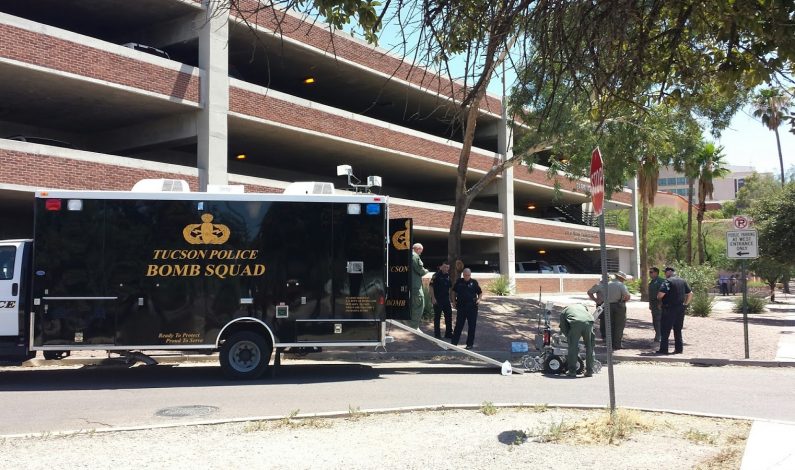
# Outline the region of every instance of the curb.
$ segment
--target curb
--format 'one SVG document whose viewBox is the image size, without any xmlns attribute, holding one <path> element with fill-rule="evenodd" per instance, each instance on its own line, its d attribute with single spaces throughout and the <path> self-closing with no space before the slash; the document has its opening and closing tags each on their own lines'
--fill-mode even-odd
<svg viewBox="0 0 795 470">
<path fill-rule="evenodd" d="M 256 416 L 188 421 L 132 426 L 111 427 L 86 430 L 86 429 L 4 435 L 0 435 L 1 439 L 17 439 L 58 436 L 70 436 L 89 435 L 97 433 L 105 433 L 139 431 L 194 426 L 206 426 L 263 421 L 275 421 L 287 419 L 305 419 L 314 418 L 337 419 L 351 416 L 352 410 L 338 411 L 284 415 Z M 424 405 L 367 409 L 361 410 L 357 409 L 355 413 L 363 415 L 380 414 L 396 414 L 420 411 L 469 410 L 479 410 L 484 404 L 440 404 L 438 405 Z M 787 421 L 763 419 L 745 416 L 729 415 L 694 412 L 681 410 L 635 407 L 617 407 L 623 409 L 647 412 L 673 414 L 709 418 L 768 422 L 784 424 L 795 424 Z M 508 402 L 490 404 L 497 408 L 523 408 L 537 406 L 543 406 L 548 408 L 584 410 L 608 410 L 607 406 L 599 405 L 546 403 L 542 404 Z"/>
<path fill-rule="evenodd" d="M 319 362 L 326 361 L 361 362 L 454 360 L 461 363 L 470 364 L 478 361 L 470 360 L 466 355 L 453 351 L 435 351 L 410 352 L 350 352 L 344 351 L 315 353 L 304 356 L 285 355 L 284 360 L 305 359 Z M 730 366 L 753 367 L 795 367 L 795 361 L 705 358 L 613 355 L 614 362 L 665 363 L 713 367 Z M 114 367 L 112 366 L 133 367 L 137 363 L 127 363 L 124 358 L 74 358 L 68 357 L 60 360 L 32 359 L 21 364 L 20 367 L 31 368 L 62 365 L 67 366 L 88 365 Z M 161 364 L 202 363 L 218 363 L 218 355 L 216 353 L 207 355 L 152 356 Z M 522 365 L 520 360 L 523 355 L 508 353 L 501 351 L 476 351 L 499 361 L 509 360 L 513 365 Z M 605 365 L 606 355 L 598 353 L 595 357 Z"/>
</svg>

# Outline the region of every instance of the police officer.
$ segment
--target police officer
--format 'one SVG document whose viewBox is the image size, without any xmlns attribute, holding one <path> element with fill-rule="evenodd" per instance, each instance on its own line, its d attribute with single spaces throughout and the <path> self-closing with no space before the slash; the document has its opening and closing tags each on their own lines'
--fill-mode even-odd
<svg viewBox="0 0 795 470">
<path fill-rule="evenodd" d="M 686 307 L 692 299 L 693 294 L 687 282 L 676 275 L 674 267 L 665 267 L 665 273 L 666 279 L 660 288 L 657 298 L 662 301 L 661 329 L 661 338 L 660 347 L 656 354 L 668 354 L 669 338 L 673 328 L 675 345 L 673 354 L 681 354 L 683 351 L 682 330 Z"/>
<path fill-rule="evenodd" d="M 583 304 L 575 304 L 565 308 L 560 315 L 560 329 L 562 334 L 566 335 L 568 344 L 567 365 L 567 376 L 576 377 L 578 366 L 578 355 L 579 351 L 578 344 L 580 338 L 582 338 L 586 349 L 586 364 L 585 377 L 591 377 L 593 373 L 594 357 L 594 348 L 595 336 L 593 331 L 594 317 Z"/>
<path fill-rule="evenodd" d="M 419 329 L 419 325 L 423 314 L 425 304 L 424 301 L 424 295 L 422 287 L 422 277 L 429 272 L 425 267 L 420 257 L 424 249 L 423 245 L 419 243 L 415 243 L 412 247 L 411 266 L 411 279 L 410 283 L 411 289 L 411 323 L 412 327 Z"/>
<path fill-rule="evenodd" d="M 471 278 L 471 269 L 465 268 L 462 273 L 462 277 L 457 280 L 453 288 L 453 294 L 452 305 L 457 308 L 457 313 L 455 326 L 451 343 L 454 345 L 458 345 L 465 321 L 468 326 L 466 349 L 473 349 L 478 310 L 478 304 L 482 295 L 482 291 L 477 281 Z"/>
<path fill-rule="evenodd" d="M 438 270 L 431 279 L 430 284 L 430 288 L 431 299 L 434 311 L 434 334 L 436 338 L 441 338 L 440 329 L 441 313 L 444 312 L 445 326 L 445 338 L 452 338 L 452 309 L 450 299 L 450 294 L 451 282 L 449 272 L 450 265 L 447 261 L 443 261 Z"/>
<path fill-rule="evenodd" d="M 661 318 L 661 312 L 660 301 L 657 297 L 660 288 L 664 281 L 659 275 L 659 269 L 656 267 L 651 267 L 649 271 L 650 279 L 648 287 L 648 297 L 649 307 L 651 314 L 655 333 L 654 342 L 660 342 L 661 336 L 661 328 L 660 324 Z"/>
</svg>

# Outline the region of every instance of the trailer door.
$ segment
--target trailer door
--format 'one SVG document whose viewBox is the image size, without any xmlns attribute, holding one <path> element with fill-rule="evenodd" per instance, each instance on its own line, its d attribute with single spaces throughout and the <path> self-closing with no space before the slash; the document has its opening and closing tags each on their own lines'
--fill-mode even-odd
<svg viewBox="0 0 795 470">
<path fill-rule="evenodd" d="M 389 219 L 389 226 L 388 287 L 386 305 L 386 317 L 390 319 L 407 320 L 411 319 L 410 304 L 411 246 L 413 235 L 412 218 Z"/>
<path fill-rule="evenodd" d="M 22 268 L 22 258 L 24 242 L 7 242 L 0 245 L 0 336 L 20 336 L 19 314 Z"/>
</svg>

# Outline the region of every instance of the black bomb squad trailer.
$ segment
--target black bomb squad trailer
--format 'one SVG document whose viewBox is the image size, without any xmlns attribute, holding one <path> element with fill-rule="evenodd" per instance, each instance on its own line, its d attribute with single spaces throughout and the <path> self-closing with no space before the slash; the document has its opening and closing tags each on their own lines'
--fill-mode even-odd
<svg viewBox="0 0 795 470">
<path fill-rule="evenodd" d="M 411 226 L 409 219 L 394 220 L 390 232 L 387 197 L 373 194 L 324 195 L 94 192 L 50 191 L 35 194 L 33 240 L 0 241 L 0 360 L 26 360 L 41 350 L 46 358 L 58 358 L 78 350 L 103 350 L 138 354 L 144 351 L 219 352 L 221 368 L 229 378 L 256 379 L 266 370 L 274 350 L 347 346 L 383 346 L 387 341 L 385 320 L 409 318 L 409 273 Z"/>
</svg>

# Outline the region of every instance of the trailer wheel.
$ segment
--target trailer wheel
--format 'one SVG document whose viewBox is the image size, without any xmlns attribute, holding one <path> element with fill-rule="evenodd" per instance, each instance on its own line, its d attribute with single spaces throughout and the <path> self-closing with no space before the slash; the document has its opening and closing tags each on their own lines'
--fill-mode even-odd
<svg viewBox="0 0 795 470">
<path fill-rule="evenodd" d="M 242 380 L 250 380 L 258 378 L 263 374 L 269 363 L 272 353 L 272 345 L 261 335 L 248 331 L 240 331 L 233 334 L 225 340 L 220 349 L 220 363 L 222 371 L 227 378 Z"/>
</svg>

